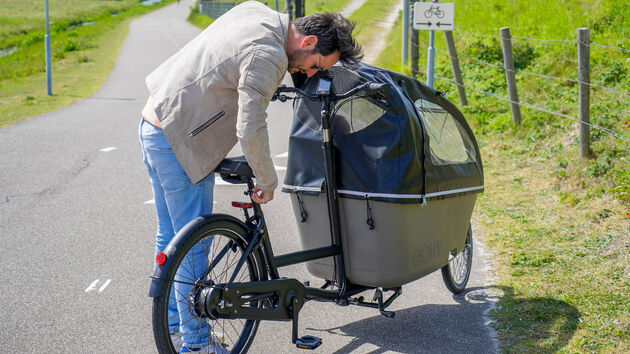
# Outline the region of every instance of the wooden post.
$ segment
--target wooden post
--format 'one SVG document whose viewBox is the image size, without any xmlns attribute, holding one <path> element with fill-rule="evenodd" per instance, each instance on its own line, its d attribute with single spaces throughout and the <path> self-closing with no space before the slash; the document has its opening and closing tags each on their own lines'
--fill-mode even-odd
<svg viewBox="0 0 630 354">
<path fill-rule="evenodd" d="M 411 62 L 411 77 L 417 78 L 418 73 L 419 69 L 419 31 L 412 28 L 411 29 L 410 54 Z"/>
<path fill-rule="evenodd" d="M 590 84 L 590 33 L 589 28 L 578 28 L 578 70 L 579 92 L 579 104 L 580 158 L 585 159 L 590 156 Z"/>
<path fill-rule="evenodd" d="M 460 68 L 457 54 L 453 37 L 452 31 L 444 31 L 449 53 L 451 60 L 452 71 L 456 82 L 458 93 L 462 106 L 467 106 L 468 104 Z"/>
<path fill-rule="evenodd" d="M 504 65 L 509 95 L 511 112 L 513 117 L 513 121 L 516 126 L 520 125 L 521 119 L 521 115 L 516 84 L 515 74 L 510 32 L 509 27 L 502 27 L 501 32 L 502 44 L 504 60 Z"/>
</svg>

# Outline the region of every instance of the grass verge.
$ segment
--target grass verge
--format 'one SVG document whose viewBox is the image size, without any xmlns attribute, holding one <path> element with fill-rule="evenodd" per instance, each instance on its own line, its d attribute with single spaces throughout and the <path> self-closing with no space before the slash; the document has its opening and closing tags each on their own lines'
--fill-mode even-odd
<svg viewBox="0 0 630 354">
<path fill-rule="evenodd" d="M 190 13 L 187 19 L 188 22 L 201 29 L 204 29 L 214 22 L 215 20 L 199 12 L 199 1 L 197 1 L 191 9 Z"/>
<path fill-rule="evenodd" d="M 630 352 L 630 212 L 629 143 L 596 129 L 591 130 L 593 158 L 586 160 L 579 160 L 576 122 L 526 108 L 522 109 L 523 123 L 518 128 L 512 125 L 508 103 L 468 89 L 469 106 L 462 108 L 480 143 L 484 165 L 486 191 L 478 199 L 474 219 L 481 231 L 479 236 L 493 249 L 497 268 L 496 286 L 503 294 L 491 315 L 503 352 Z M 482 91 L 505 95 L 504 73 L 491 66 L 480 66 L 476 59 L 502 66 L 501 46 L 495 38 L 501 26 L 511 26 L 513 36 L 560 39 L 574 37 L 576 27 L 590 26 L 592 41 L 628 48 L 628 27 L 619 25 L 630 18 L 630 5 L 611 1 L 596 1 L 583 8 L 580 1 L 568 1 L 560 5 L 542 1 L 514 1 L 492 0 L 457 3 L 456 20 L 459 30 L 454 32 L 461 61 L 465 85 Z M 517 69 L 561 77 L 575 77 L 575 44 L 566 42 L 541 43 L 521 39 L 514 42 Z M 518 73 L 519 95 L 522 101 L 532 102 L 574 116 L 576 103 L 576 85 L 560 81 L 526 77 Z M 628 76 L 630 60 L 622 53 L 591 47 L 592 81 L 626 93 L 629 86 Z M 622 97 L 604 95 L 595 89 L 592 95 L 591 115 L 596 123 L 627 136 L 629 102 Z M 411 71 L 401 64 L 401 17 L 388 38 L 388 48 L 376 59 L 376 65 L 407 74 Z M 437 32 L 436 76 L 451 78 L 450 67 L 442 34 Z M 436 88 L 447 91 L 447 97 L 459 104 L 456 88 L 447 81 L 437 79 Z M 427 32 L 420 32 L 420 72 L 425 67 Z M 492 16 L 477 16 L 484 9 L 492 9 Z M 564 16 L 547 16 L 560 12 Z"/>
<path fill-rule="evenodd" d="M 314 0 L 312 1 L 307 1 L 305 5 L 305 14 L 309 14 L 329 12 L 340 12 L 351 0 Z M 188 18 L 189 22 L 199 28 L 204 29 L 212 23 L 214 19 L 200 13 L 198 7 L 198 1 L 193 7 Z M 278 3 L 278 11 L 282 12 L 286 7 L 286 0 L 280 0 Z M 270 8 L 275 9 L 275 1 L 261 1 L 267 4 Z"/>
<path fill-rule="evenodd" d="M 354 33 L 357 42 L 364 46 L 369 45 L 370 42 L 382 28 L 377 25 L 391 10 L 398 0 L 367 0 L 363 5 L 352 14 L 350 15 L 349 20 L 353 21 L 356 25 Z"/>
<path fill-rule="evenodd" d="M 92 94 L 100 87 L 114 66 L 119 49 L 127 35 L 129 22 L 139 16 L 174 1 L 168 0 L 161 3 L 149 6 L 138 5 L 119 12 L 111 13 L 109 9 L 99 14 L 92 14 L 82 19 L 77 17 L 69 22 L 58 23 L 55 31 L 51 30 L 52 54 L 52 96 L 46 95 L 45 53 L 43 37 L 39 32 L 27 32 L 20 37 L 15 37 L 12 43 L 21 43 L 16 51 L 9 55 L 0 58 L 0 113 L 0 128 L 21 120 L 61 108 Z M 75 23 L 87 23 L 87 25 L 79 25 Z"/>
</svg>

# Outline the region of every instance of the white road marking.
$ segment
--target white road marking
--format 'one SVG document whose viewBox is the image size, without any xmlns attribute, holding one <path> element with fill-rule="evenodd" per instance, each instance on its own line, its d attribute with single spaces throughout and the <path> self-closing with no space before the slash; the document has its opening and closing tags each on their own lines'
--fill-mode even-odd
<svg viewBox="0 0 630 354">
<path fill-rule="evenodd" d="M 154 199 L 152 199 L 150 200 L 146 201 L 142 204 L 155 204 L 155 200 Z"/>
<path fill-rule="evenodd" d="M 102 152 L 109 152 L 113 151 L 117 149 L 116 147 L 106 147 L 102 149 L 99 150 Z"/>
<path fill-rule="evenodd" d="M 288 152 L 285 152 L 281 154 L 274 156 L 277 158 L 284 158 L 288 157 Z"/>
<path fill-rule="evenodd" d="M 97 285 L 99 284 L 100 280 L 101 279 L 96 279 L 95 281 L 90 284 L 91 285 L 87 287 L 84 292 L 97 291 Z M 98 290 L 99 293 L 105 290 L 106 287 L 111 283 L 111 279 L 107 279 L 103 284 Z"/>
<path fill-rule="evenodd" d="M 95 281 L 91 283 L 91 284 L 87 289 L 86 287 L 85 292 L 88 292 L 96 289 L 96 285 L 98 284 L 99 280 L 100 279 L 96 279 Z"/>
<path fill-rule="evenodd" d="M 277 165 L 274 165 L 275 169 L 279 171 L 283 171 L 287 169 L 286 167 Z"/>
<path fill-rule="evenodd" d="M 108 279 L 101 287 L 98 292 L 100 293 L 101 292 L 110 284 L 111 280 L 112 279 Z"/>
</svg>

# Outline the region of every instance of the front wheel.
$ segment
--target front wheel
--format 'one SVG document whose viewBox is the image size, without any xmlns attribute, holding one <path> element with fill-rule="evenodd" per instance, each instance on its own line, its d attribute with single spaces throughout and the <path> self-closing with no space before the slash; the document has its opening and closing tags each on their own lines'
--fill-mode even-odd
<svg viewBox="0 0 630 354">
<path fill-rule="evenodd" d="M 223 352 L 236 353 L 246 352 L 255 335 L 259 321 L 239 319 L 213 319 L 199 315 L 194 308 L 193 299 L 198 286 L 209 286 L 229 281 L 243 252 L 247 246 L 248 234 L 246 229 L 233 221 L 219 219 L 204 224 L 194 231 L 183 244 L 173 253 L 170 268 L 166 270 L 165 280 L 169 285 L 163 287 L 159 295 L 153 299 L 153 324 L 154 336 L 159 353 L 179 353 L 183 347 L 202 353 L 219 353 Z M 235 282 L 247 282 L 264 280 L 263 265 L 257 253 L 251 253 L 235 278 Z"/>
<path fill-rule="evenodd" d="M 463 292 L 469 279 L 470 275 L 473 257 L 473 235 L 471 226 L 469 225 L 467 236 L 464 248 L 459 254 L 451 259 L 446 265 L 441 268 L 442 277 L 447 288 L 453 293 L 457 294 Z"/>
</svg>

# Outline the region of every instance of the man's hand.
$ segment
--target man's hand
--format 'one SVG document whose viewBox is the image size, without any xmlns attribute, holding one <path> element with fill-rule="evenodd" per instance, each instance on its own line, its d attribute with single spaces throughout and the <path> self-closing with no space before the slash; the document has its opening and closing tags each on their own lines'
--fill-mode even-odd
<svg viewBox="0 0 630 354">
<path fill-rule="evenodd" d="M 274 196 L 274 191 L 263 191 L 258 188 L 254 188 L 252 196 L 252 200 L 257 203 L 260 204 L 264 204 L 272 200 Z"/>
</svg>

